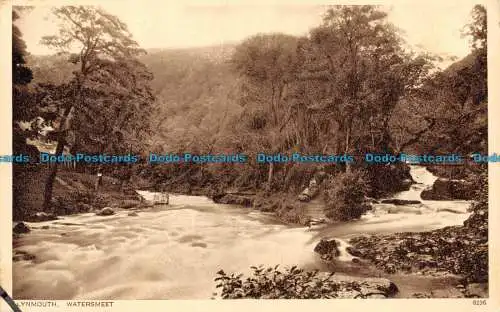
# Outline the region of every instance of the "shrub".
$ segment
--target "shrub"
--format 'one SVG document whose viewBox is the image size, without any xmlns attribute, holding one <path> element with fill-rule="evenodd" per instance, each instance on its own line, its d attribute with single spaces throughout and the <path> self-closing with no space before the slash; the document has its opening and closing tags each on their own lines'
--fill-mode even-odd
<svg viewBox="0 0 500 312">
<path fill-rule="evenodd" d="M 325 195 L 326 199 L 327 207 L 326 213 L 327 217 L 340 221 L 345 221 L 358 218 L 370 208 L 365 201 L 365 198 L 369 190 L 364 172 L 359 170 L 353 171 L 342 173 L 328 179 L 326 185 Z"/>
<path fill-rule="evenodd" d="M 282 272 L 278 270 L 278 266 L 266 268 L 252 266 L 253 276 L 244 279 L 242 274 L 236 275 L 234 273 L 229 275 L 222 270 L 218 271 L 215 280 L 218 283 L 216 287 L 221 289 L 221 298 L 226 299 L 319 299 L 335 298 L 340 288 L 339 284 L 332 280 L 333 272 L 325 277 L 319 276 L 317 270 L 305 272 L 295 266 L 286 269 Z"/>
<path fill-rule="evenodd" d="M 413 179 L 410 174 L 410 168 L 407 164 L 401 163 L 387 165 L 383 164 L 364 164 L 364 170 L 366 171 L 365 180 L 370 187 L 368 194 L 371 197 L 379 198 L 397 192 L 409 190 L 410 185 L 404 181 Z"/>
</svg>

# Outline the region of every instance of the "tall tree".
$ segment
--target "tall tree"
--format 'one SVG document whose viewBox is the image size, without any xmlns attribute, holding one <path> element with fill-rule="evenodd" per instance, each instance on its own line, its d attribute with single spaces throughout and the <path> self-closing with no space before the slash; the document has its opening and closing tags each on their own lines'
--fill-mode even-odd
<svg viewBox="0 0 500 312">
<path fill-rule="evenodd" d="M 471 22 L 464 27 L 464 36 L 470 39 L 471 53 L 464 58 L 454 63 L 444 70 L 436 72 L 427 79 L 415 93 L 410 102 L 410 110 L 418 111 L 420 116 L 411 111 L 405 116 L 415 116 L 412 121 L 424 118 L 428 119 L 427 127 L 420 127 L 404 145 L 408 147 L 419 143 L 419 152 L 460 153 L 465 155 L 475 152 L 487 152 L 487 22 L 486 9 L 480 5 L 476 5 L 471 11 Z"/>
<path fill-rule="evenodd" d="M 266 131 L 267 142 L 263 142 L 267 149 L 275 153 L 282 152 L 285 142 L 281 132 L 288 120 L 290 113 L 290 107 L 285 100 L 288 88 L 293 81 L 297 64 L 296 51 L 298 41 L 296 37 L 277 33 L 273 34 L 258 34 L 247 39 L 236 48 L 232 58 L 232 62 L 236 70 L 243 78 L 241 98 L 241 103 L 245 110 L 245 114 L 250 122 L 249 126 L 255 130 Z M 274 163 L 269 163 L 267 185 L 271 187 L 274 169 Z"/>
<path fill-rule="evenodd" d="M 34 107 L 32 99 L 33 95 L 29 90 L 27 85 L 33 80 L 33 74 L 31 69 L 26 66 L 26 57 L 28 54 L 26 44 L 22 38 L 22 34 L 18 27 L 14 24 L 20 17 L 18 10 L 15 6 L 12 11 L 12 82 L 13 104 L 13 120 L 14 142 L 14 152 L 23 147 L 25 139 L 24 132 L 19 129 L 18 121 L 27 121 L 34 117 Z"/>
<path fill-rule="evenodd" d="M 472 48 L 476 51 L 476 49 L 487 50 L 487 13 L 486 8 L 482 5 L 475 5 L 471 12 L 472 21 L 465 26 L 463 33 L 463 35 L 468 36 L 470 40 Z"/>
<path fill-rule="evenodd" d="M 403 42 L 396 28 L 386 20 L 387 13 L 375 6 L 333 6 L 327 12 L 322 25 L 312 30 L 310 36 L 310 44 L 304 45 L 303 54 L 304 61 L 299 83 L 303 85 L 301 90 L 304 103 L 309 110 L 318 113 L 320 118 L 333 120 L 333 124 L 326 121 L 324 129 L 330 131 L 336 142 L 328 142 L 334 146 L 336 153 L 350 153 L 361 148 L 389 150 L 394 148 L 389 128 L 392 112 L 401 98 L 417 87 L 427 75 L 432 66 L 427 56 L 410 54 L 403 49 Z"/>
<path fill-rule="evenodd" d="M 30 82 L 33 78 L 32 71 L 25 65 L 26 63 L 25 57 L 27 54 L 25 41 L 22 38 L 22 34 L 18 27 L 13 23 L 21 17 L 14 7 L 12 11 L 12 22 L 13 20 L 12 29 L 12 79 L 14 85 L 24 85 Z"/>
<path fill-rule="evenodd" d="M 26 49 L 26 44 L 22 38 L 22 34 L 14 22 L 20 17 L 15 6 L 12 11 L 12 92 L 13 114 L 12 126 L 13 138 L 13 144 L 12 148 L 14 154 L 27 154 L 32 157 L 37 155 L 36 150 L 31 149 L 26 143 L 26 133 L 19 127 L 19 122 L 28 120 L 32 118 L 34 114 L 33 109 L 33 95 L 28 89 L 28 84 L 32 81 L 33 75 L 31 69 L 27 67 L 25 58 L 28 53 Z M 23 212 L 20 208 L 19 199 L 24 190 L 23 186 L 13 182 L 13 216 L 15 221 L 23 217 Z M 12 170 L 14 181 L 18 181 L 18 176 L 22 171 L 27 169 L 25 165 L 13 164 Z"/>
<path fill-rule="evenodd" d="M 107 106 L 114 99 L 116 105 L 122 108 L 121 112 L 113 116 L 119 119 L 108 123 L 113 129 L 108 138 L 113 137 L 120 129 L 127 117 L 127 109 L 134 106 L 137 111 L 141 108 L 141 102 L 134 100 L 140 97 L 151 99 L 151 94 L 141 81 L 151 79 L 151 76 L 137 58 L 143 51 L 133 39 L 126 25 L 116 17 L 107 13 L 100 8 L 89 6 L 66 6 L 53 9 L 53 13 L 60 22 L 59 34 L 44 37 L 41 42 L 69 56 L 69 61 L 78 65 L 78 70 L 74 71 L 74 77 L 68 84 L 69 95 L 66 100 L 61 101 L 61 114 L 56 132 L 57 138 L 56 155 L 61 154 L 68 143 L 68 134 L 72 128 L 71 123 L 72 119 L 82 120 L 82 114 L 96 118 L 104 112 L 103 107 Z M 53 185 L 57 172 L 57 164 L 52 170 L 46 182 L 44 201 L 44 209 L 49 209 L 51 200 Z M 100 141 L 99 151 L 103 151 L 107 143 Z M 112 117 L 110 114 L 103 114 L 104 121 Z M 77 49 L 78 53 L 71 53 Z M 102 101 L 105 97 L 109 101 Z"/>
</svg>

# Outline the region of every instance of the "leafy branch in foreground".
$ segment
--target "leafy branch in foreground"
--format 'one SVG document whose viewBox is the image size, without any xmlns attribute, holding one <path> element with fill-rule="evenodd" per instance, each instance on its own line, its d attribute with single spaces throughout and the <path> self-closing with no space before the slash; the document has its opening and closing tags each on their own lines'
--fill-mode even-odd
<svg viewBox="0 0 500 312">
<path fill-rule="evenodd" d="M 265 268 L 262 266 L 256 267 L 252 265 L 253 275 L 244 279 L 243 274 L 236 275 L 233 273 L 229 275 L 222 270 L 218 271 L 215 280 L 218 283 L 216 287 L 222 289 L 221 295 L 222 299 L 320 299 L 337 298 L 337 293 L 341 288 L 340 284 L 332 279 L 333 272 L 327 275 L 320 275 L 318 270 L 310 271 L 305 271 L 294 266 L 290 268 L 286 268 L 282 271 L 278 270 L 278 264 L 277 266 Z M 356 284 L 346 286 L 355 290 Z"/>
</svg>

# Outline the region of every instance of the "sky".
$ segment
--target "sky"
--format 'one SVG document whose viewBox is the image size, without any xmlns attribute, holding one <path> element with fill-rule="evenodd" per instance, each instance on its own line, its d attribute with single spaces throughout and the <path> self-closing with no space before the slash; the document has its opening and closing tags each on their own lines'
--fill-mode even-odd
<svg viewBox="0 0 500 312">
<path fill-rule="evenodd" d="M 117 6 L 116 1 L 103 1 L 99 4 L 108 12 L 117 16 L 127 24 L 136 41 L 144 48 L 183 48 L 216 45 L 223 43 L 234 43 L 256 33 L 279 32 L 295 35 L 305 35 L 309 29 L 318 25 L 325 10 L 325 5 L 292 2 L 274 1 L 273 4 L 245 4 L 226 1 L 226 5 L 221 3 L 209 5 L 194 2 L 190 4 L 169 1 L 146 4 L 141 1 L 131 1 L 121 0 Z M 457 0 L 438 3 L 408 1 L 389 5 L 389 20 L 402 30 L 407 41 L 411 45 L 430 52 L 450 56 L 463 57 L 469 53 L 468 39 L 461 37 L 461 29 L 469 20 L 474 2 Z M 23 13 L 23 17 L 16 23 L 22 32 L 29 52 L 33 54 L 51 54 L 55 52 L 38 43 L 42 36 L 57 33 L 57 26 L 50 16 L 50 7 L 37 5 L 32 11 Z"/>
</svg>

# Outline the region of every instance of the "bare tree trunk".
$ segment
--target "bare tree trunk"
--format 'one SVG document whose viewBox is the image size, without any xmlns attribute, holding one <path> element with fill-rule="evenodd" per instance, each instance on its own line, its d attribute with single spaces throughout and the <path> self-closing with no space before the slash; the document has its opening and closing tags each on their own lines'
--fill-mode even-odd
<svg viewBox="0 0 500 312">
<path fill-rule="evenodd" d="M 273 180 L 274 163 L 270 161 L 268 175 L 267 186 L 267 190 L 269 191 L 271 190 L 272 178 Z"/>
<path fill-rule="evenodd" d="M 346 143 L 344 153 L 347 155 L 349 153 L 350 135 L 351 131 L 350 126 L 347 130 L 346 135 Z M 346 163 L 345 167 L 346 169 L 346 173 L 352 172 L 351 171 L 351 164 L 347 162 Z"/>
<path fill-rule="evenodd" d="M 98 194 L 100 187 L 102 184 L 102 179 L 103 181 L 102 174 L 102 166 L 100 163 L 97 170 L 97 178 L 94 189 L 95 189 L 95 193 Z"/>
<path fill-rule="evenodd" d="M 50 169 L 50 173 L 48 177 L 45 185 L 43 206 L 42 207 L 43 211 L 48 211 L 50 207 L 52 198 L 53 191 L 53 187 L 57 173 L 58 168 L 58 164 L 56 161 Z M 64 150 L 65 142 L 65 134 L 66 124 L 68 120 L 70 114 L 73 107 L 72 104 L 65 109 L 63 116 L 63 119 L 61 120 L 60 127 L 57 139 L 57 144 L 55 154 L 57 156 L 62 154 Z"/>
<path fill-rule="evenodd" d="M 375 141 L 373 129 L 373 122 L 371 116 L 370 118 L 370 123 L 369 121 L 370 129 L 371 141 L 373 151 L 375 148 Z"/>
</svg>

